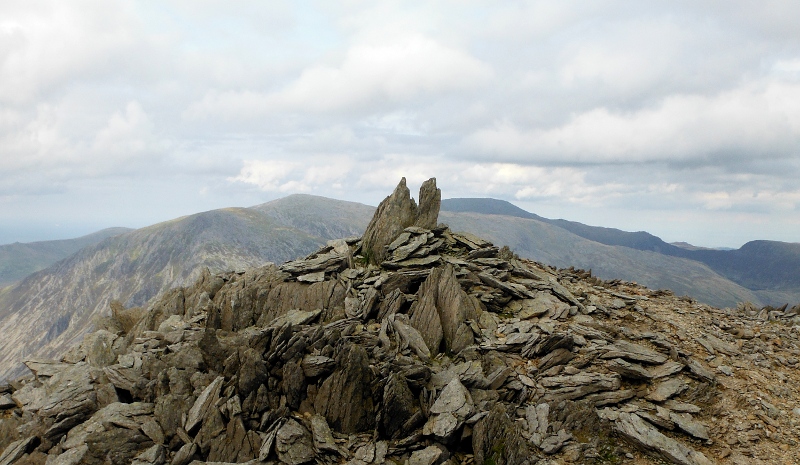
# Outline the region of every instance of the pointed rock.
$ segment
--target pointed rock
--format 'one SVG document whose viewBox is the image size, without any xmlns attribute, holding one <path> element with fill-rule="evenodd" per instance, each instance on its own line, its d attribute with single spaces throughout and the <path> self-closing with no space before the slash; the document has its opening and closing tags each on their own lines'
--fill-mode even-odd
<svg viewBox="0 0 800 465">
<path fill-rule="evenodd" d="M 219 397 L 224 378 L 220 376 L 207 386 L 199 396 L 190 410 L 184 425 L 185 431 L 192 431 L 202 420 L 205 416 L 208 410 L 213 407 Z"/>
<path fill-rule="evenodd" d="M 362 252 L 372 263 L 382 263 L 386 258 L 386 246 L 390 245 L 405 228 L 411 226 L 421 226 L 427 229 L 435 228 L 438 217 L 441 200 L 441 192 L 436 186 L 435 178 L 431 178 L 423 184 L 420 190 L 420 207 L 410 196 L 410 192 L 406 184 L 406 179 L 402 178 L 392 194 L 383 200 L 378 207 L 363 236 Z"/>
<path fill-rule="evenodd" d="M 446 349 L 456 354 L 473 343 L 473 334 L 466 320 L 477 320 L 481 312 L 479 300 L 465 293 L 459 283 L 452 265 L 448 264 L 432 271 L 429 276 L 420 288 L 418 301 L 412 306 L 411 325 L 421 333 L 429 350 L 434 354 L 438 354 L 442 338 L 445 342 Z"/>
<path fill-rule="evenodd" d="M 370 367 L 368 355 L 363 347 L 356 345 L 347 345 L 336 358 L 338 368 L 321 386 L 315 400 L 315 410 L 324 416 L 330 425 L 337 431 L 348 434 L 365 431 L 374 428 L 375 419 L 373 401 L 370 389 L 374 376 Z"/>
</svg>

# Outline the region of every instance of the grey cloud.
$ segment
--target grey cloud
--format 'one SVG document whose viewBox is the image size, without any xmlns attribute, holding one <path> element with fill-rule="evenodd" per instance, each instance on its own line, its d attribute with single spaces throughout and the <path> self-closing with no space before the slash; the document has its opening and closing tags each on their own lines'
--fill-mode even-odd
<svg viewBox="0 0 800 465">
<path fill-rule="evenodd" d="M 635 229 L 672 227 L 654 211 L 691 217 L 699 210 L 708 214 L 696 220 L 710 231 L 723 221 L 738 221 L 731 212 L 785 226 L 780 214 L 797 211 L 800 133 L 800 54 L 800 34 L 794 24 L 800 9 L 789 1 L 760 5 L 749 2 L 598 2 L 546 1 L 517 3 L 315 3 L 310 10 L 293 2 L 192 2 L 177 0 L 158 4 L 126 3 L 117 9 L 102 1 L 84 9 L 64 2 L 0 6 L 0 110 L 0 180 L 8 215 L 43 204 L 42 197 L 68 211 L 86 191 L 119 202 L 134 196 L 146 176 L 150 196 L 138 200 L 131 214 L 145 223 L 144 202 L 158 194 L 188 209 L 221 204 L 247 205 L 297 191 L 377 203 L 403 174 L 411 181 L 436 175 L 449 196 L 495 196 L 518 202 L 539 213 L 556 212 L 592 220 L 597 210 L 609 211 L 601 220 L 629 224 L 633 216 L 648 221 Z"/>
</svg>

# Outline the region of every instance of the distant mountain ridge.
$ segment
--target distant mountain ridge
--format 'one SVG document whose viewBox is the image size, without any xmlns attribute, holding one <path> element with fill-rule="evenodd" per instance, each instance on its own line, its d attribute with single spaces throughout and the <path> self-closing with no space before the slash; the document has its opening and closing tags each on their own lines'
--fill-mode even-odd
<svg viewBox="0 0 800 465">
<path fill-rule="evenodd" d="M 548 219 L 530 213 L 506 201 L 496 199 L 476 198 L 445 199 L 442 203 L 442 211 L 471 212 L 487 214 L 507 215 L 533 219 L 557 226 L 578 236 L 606 245 L 626 247 L 638 250 L 655 252 L 662 255 L 687 259 L 703 263 L 722 276 L 756 293 L 763 302 L 774 305 L 780 305 L 787 296 L 794 296 L 800 301 L 800 243 L 793 243 L 759 240 L 748 242 L 739 249 L 727 250 L 680 247 L 667 243 L 658 237 L 646 232 L 628 232 L 613 228 L 598 227 L 561 219 Z"/>
<path fill-rule="evenodd" d="M 16 243 L 0 245 L 0 288 L 4 287 L 18 281 L 35 272 L 46 268 L 54 263 L 71 255 L 83 248 L 101 241 L 109 237 L 131 231 L 133 229 L 117 227 L 106 229 L 74 239 L 30 242 L 31 243 Z"/>
</svg>

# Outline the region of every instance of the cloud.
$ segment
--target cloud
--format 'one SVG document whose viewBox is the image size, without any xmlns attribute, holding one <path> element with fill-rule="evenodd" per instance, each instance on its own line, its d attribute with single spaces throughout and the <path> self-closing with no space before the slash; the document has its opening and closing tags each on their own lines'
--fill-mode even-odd
<svg viewBox="0 0 800 465">
<path fill-rule="evenodd" d="M 696 95 L 676 95 L 663 99 L 657 106 L 630 112 L 615 111 L 602 107 L 578 114 L 563 125 L 551 128 L 522 128 L 508 121 L 501 121 L 491 127 L 479 130 L 464 139 L 464 148 L 481 154 L 524 163 L 567 164 L 581 163 L 590 164 L 656 162 L 703 164 L 750 159 L 797 157 L 800 138 L 800 83 L 783 83 L 767 82 L 748 85 L 712 96 Z"/>
<path fill-rule="evenodd" d="M 280 159 L 262 160 L 254 159 L 244 160 L 243 165 L 238 175 L 227 179 L 228 181 L 253 185 L 262 191 L 287 193 L 298 192 L 308 192 L 320 189 L 338 189 L 352 169 L 352 161 L 346 157 L 318 156 L 311 160 L 293 161 Z"/>
<path fill-rule="evenodd" d="M 72 5 L 57 1 L 40 2 L 5 2 L 0 11 L 0 48 L 0 102 L 15 104 L 29 103 L 65 81 L 86 78 L 106 69 L 110 61 L 117 62 L 116 58 L 130 50 L 134 45 L 132 30 L 138 24 L 129 2 L 112 3 L 100 1 L 89 1 L 76 8 Z"/>
<path fill-rule="evenodd" d="M 465 52 L 442 44 L 428 37 L 416 34 L 386 43 L 356 44 L 348 49 L 344 57 L 338 65 L 314 65 L 307 68 L 292 82 L 279 91 L 271 93 L 236 91 L 210 92 L 187 110 L 186 115 L 191 119 L 220 114 L 230 118 L 254 116 L 263 113 L 282 111 L 330 112 L 339 111 L 349 112 L 355 109 L 384 109 L 426 96 L 470 90 L 486 84 L 493 74 L 491 68 Z"/>
</svg>

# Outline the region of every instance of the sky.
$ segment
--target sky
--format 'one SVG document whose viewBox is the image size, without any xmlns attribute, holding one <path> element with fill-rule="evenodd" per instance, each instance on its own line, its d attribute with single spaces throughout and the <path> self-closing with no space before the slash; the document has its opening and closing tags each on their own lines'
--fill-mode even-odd
<svg viewBox="0 0 800 465">
<path fill-rule="evenodd" d="M 184 215 L 223 207 L 255 205 L 298 192 L 377 205 L 405 175 L 413 193 L 426 178 L 435 177 L 444 197 L 490 197 L 504 199 L 538 215 L 633 231 L 646 230 L 667 240 L 734 248 L 757 238 L 800 243 L 800 27 L 800 2 L 783 1 L 477 1 L 232 1 L 6 0 L 0 3 L 0 244 L 74 237 L 112 226 L 141 227 Z"/>
</svg>

